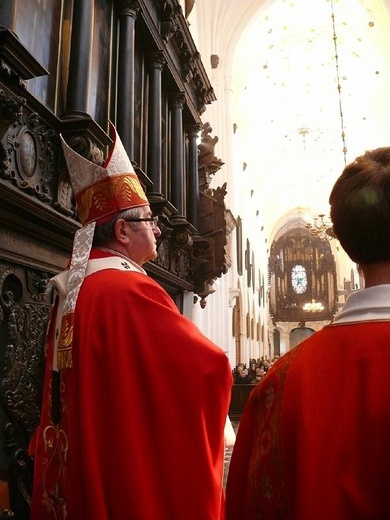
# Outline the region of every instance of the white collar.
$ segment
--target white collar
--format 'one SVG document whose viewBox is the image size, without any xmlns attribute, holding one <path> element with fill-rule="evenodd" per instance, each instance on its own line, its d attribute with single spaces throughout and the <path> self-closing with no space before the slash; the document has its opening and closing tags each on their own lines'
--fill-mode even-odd
<svg viewBox="0 0 390 520">
<path fill-rule="evenodd" d="M 335 317 L 333 323 L 336 324 L 356 322 L 382 320 L 390 320 L 390 284 L 378 285 L 357 291 L 349 295 L 343 308 L 339 314 Z"/>
<path fill-rule="evenodd" d="M 124 255 L 115 250 L 108 248 L 100 247 L 95 248 L 111 254 L 115 256 L 113 258 L 117 257 L 121 258 L 125 260 L 125 262 L 121 262 L 121 266 L 115 268 L 122 270 L 129 270 L 127 263 L 131 264 L 132 267 L 131 270 L 135 270 L 140 272 L 146 275 L 146 271 L 138 264 L 127 256 Z M 103 261 L 107 262 L 111 257 L 105 257 L 100 259 L 89 260 L 90 264 L 97 260 L 101 260 L 103 266 Z M 89 274 L 98 270 L 104 269 L 104 267 L 93 270 L 90 268 Z M 115 265 L 118 260 L 111 262 Z M 100 262 L 96 262 L 97 265 L 100 265 Z M 124 269 L 121 268 L 124 267 Z"/>
<path fill-rule="evenodd" d="M 124 271 L 135 271 L 145 275 L 147 275 L 146 271 L 136 263 L 123 255 L 116 255 L 118 256 L 107 257 L 89 260 L 86 268 L 85 277 L 102 270 L 113 269 Z M 67 293 L 67 289 L 69 270 L 66 269 L 51 279 L 50 284 L 56 288 L 59 293 L 65 296 Z"/>
</svg>

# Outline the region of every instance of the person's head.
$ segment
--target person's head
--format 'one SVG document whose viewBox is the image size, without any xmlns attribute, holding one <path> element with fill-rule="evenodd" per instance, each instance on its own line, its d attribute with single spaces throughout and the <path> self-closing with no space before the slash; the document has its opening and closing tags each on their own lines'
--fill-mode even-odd
<svg viewBox="0 0 390 520">
<path fill-rule="evenodd" d="M 156 258 L 156 239 L 161 233 L 155 222 L 151 220 L 147 221 L 129 222 L 135 219 L 151 219 L 152 214 L 147 197 L 119 136 L 114 126 L 110 125 L 113 144 L 107 157 L 102 166 L 96 165 L 76 152 L 61 138 L 64 155 L 68 166 L 69 175 L 75 195 L 76 204 L 81 223 L 88 232 L 88 237 L 94 236 L 93 244 L 108 247 L 126 256 L 140 265 Z M 76 237 L 74 247 L 79 248 L 80 246 Z M 83 251 L 86 247 L 86 243 L 81 243 Z M 92 238 L 90 242 L 88 246 L 92 246 Z"/>
<path fill-rule="evenodd" d="M 156 221 L 150 220 L 142 220 L 138 221 L 138 219 L 152 219 L 152 213 L 149 206 L 140 206 L 142 207 L 132 208 L 119 213 L 113 218 L 104 224 L 95 226 L 93 245 L 110 248 L 118 252 L 123 254 L 138 264 L 141 265 L 150 260 L 154 260 L 157 254 L 156 245 L 156 238 L 160 236 L 161 232 Z"/>
<path fill-rule="evenodd" d="M 329 201 L 331 208 L 330 214 L 333 225 L 334 233 L 345 251 L 354 262 L 363 265 L 367 265 L 390 261 L 390 147 L 384 147 L 368 151 L 346 167 L 336 182 L 330 195 Z"/>
</svg>

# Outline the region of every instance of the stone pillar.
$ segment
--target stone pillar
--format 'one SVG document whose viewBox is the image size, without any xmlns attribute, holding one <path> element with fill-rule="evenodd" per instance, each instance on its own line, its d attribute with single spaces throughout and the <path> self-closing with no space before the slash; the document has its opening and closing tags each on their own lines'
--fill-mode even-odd
<svg viewBox="0 0 390 520">
<path fill-rule="evenodd" d="M 184 209 L 184 156 L 183 115 L 182 115 L 185 98 L 184 93 L 178 93 L 170 97 L 171 121 L 171 201 L 177 210 L 179 215 L 185 216 Z"/>
<path fill-rule="evenodd" d="M 147 173 L 153 184 L 152 192 L 161 194 L 162 190 L 162 151 L 161 147 L 162 143 L 162 110 L 161 87 L 161 77 L 163 68 L 166 62 L 162 52 L 157 52 L 148 54 L 149 66 L 149 90 L 148 133 L 148 145 L 147 168 Z"/>
<path fill-rule="evenodd" d="M 135 52 L 135 22 L 139 12 L 140 7 L 136 0 L 123 0 L 118 3 L 119 33 L 118 72 L 117 103 L 116 127 L 130 159 L 132 159 L 134 154 L 134 65 L 135 60 L 134 56 Z"/>
</svg>

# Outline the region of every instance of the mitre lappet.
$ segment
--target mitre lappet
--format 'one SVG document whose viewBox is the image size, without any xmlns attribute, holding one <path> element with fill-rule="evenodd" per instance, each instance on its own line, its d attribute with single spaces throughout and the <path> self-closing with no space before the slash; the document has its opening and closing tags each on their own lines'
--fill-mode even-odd
<svg viewBox="0 0 390 520">
<path fill-rule="evenodd" d="M 72 352 L 74 321 L 74 316 L 78 294 L 85 277 L 87 266 L 92 244 L 95 227 L 108 221 L 120 212 L 129 209 L 144 206 L 149 204 L 148 200 L 124 147 L 114 126 L 110 124 L 114 144 L 106 160 L 102 166 L 93 163 L 80 155 L 67 145 L 64 139 L 60 136 L 63 150 L 76 202 L 77 209 L 82 226 L 75 234 L 72 255 L 69 268 L 65 272 L 65 276 L 61 279 L 59 275 L 53 279 L 53 284 L 59 290 L 60 302 L 57 318 L 59 332 L 55 347 L 57 354 L 54 369 L 68 368 L 72 366 Z M 63 294 L 61 299 L 61 290 Z"/>
</svg>

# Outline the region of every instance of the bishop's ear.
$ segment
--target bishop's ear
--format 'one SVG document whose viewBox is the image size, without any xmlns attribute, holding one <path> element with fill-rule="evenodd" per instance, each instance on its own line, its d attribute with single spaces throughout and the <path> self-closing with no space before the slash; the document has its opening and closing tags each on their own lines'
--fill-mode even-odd
<svg viewBox="0 0 390 520">
<path fill-rule="evenodd" d="M 129 240 L 129 230 L 131 229 L 127 222 L 123 219 L 118 219 L 115 224 L 114 228 L 114 232 L 115 238 L 120 244 L 127 243 Z"/>
</svg>

